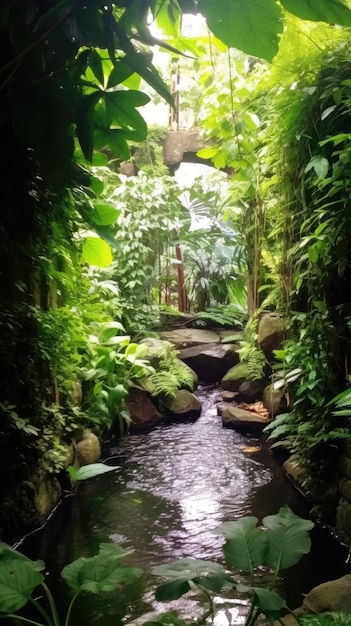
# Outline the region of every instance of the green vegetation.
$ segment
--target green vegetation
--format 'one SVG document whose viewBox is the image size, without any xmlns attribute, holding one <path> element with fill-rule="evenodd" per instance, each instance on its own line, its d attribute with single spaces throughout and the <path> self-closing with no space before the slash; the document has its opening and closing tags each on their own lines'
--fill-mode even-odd
<svg viewBox="0 0 351 626">
<path fill-rule="evenodd" d="M 67 451 L 74 433 L 88 427 L 102 434 L 116 418 L 124 432 L 130 419 L 125 404 L 128 389 L 150 375 L 155 394 L 173 396 L 180 383 L 190 386 L 189 372 L 181 371 L 174 355 L 169 353 L 156 374 L 145 358 L 145 350 L 140 341 L 158 331 L 162 309 L 191 311 L 198 323 L 248 322 L 240 349 L 253 379 L 270 374 L 269 368 L 283 368 L 292 409 L 272 426 L 272 438 L 283 434 L 306 476 L 305 486 L 317 500 L 330 493 L 333 464 L 341 442 L 349 436 L 349 408 L 334 401 L 349 388 L 350 322 L 350 123 L 349 31 L 351 12 L 346 0 L 326 0 L 319 4 L 296 0 L 241 0 L 228 4 L 227 0 L 142 0 L 82 3 L 72 0 L 51 3 L 49 9 L 39 0 L 4 2 L 0 9 L 0 125 L 3 149 L 0 270 L 0 370 L 4 373 L 0 406 L 1 473 L 9 477 L 1 492 L 5 529 L 21 529 L 20 504 L 14 491 L 40 468 L 45 475 L 55 475 L 67 465 Z M 188 103 L 206 146 L 198 154 L 220 170 L 207 180 L 180 189 L 159 158 L 163 131 L 156 128 L 148 135 L 142 109 L 154 95 L 174 107 L 167 79 L 157 68 L 151 55 L 156 46 L 169 54 L 181 72 L 197 79 L 180 98 L 180 105 Z M 257 347 L 256 322 L 264 310 L 277 310 L 286 319 L 287 339 L 275 364 L 268 364 Z M 182 15 L 199 13 L 206 17 L 209 33 L 198 38 L 179 36 Z M 132 160 L 139 173 L 133 179 L 120 174 L 122 162 Z M 72 390 L 82 383 L 83 403 L 77 402 Z M 164 42 L 152 36 L 151 22 L 160 28 Z"/>
<path fill-rule="evenodd" d="M 245 625 L 253 626 L 261 614 L 272 622 L 288 611 L 284 601 L 274 590 L 279 572 L 296 564 L 310 550 L 310 538 L 308 532 L 314 524 L 295 515 L 289 507 L 282 507 L 278 513 L 264 518 L 261 525 L 257 528 L 258 518 L 246 517 L 236 521 L 226 522 L 212 532 L 226 536 L 226 542 L 223 549 L 225 562 L 232 570 L 233 574 L 218 563 L 191 558 L 183 558 L 178 561 L 153 568 L 152 573 L 160 579 L 168 579 L 157 587 L 155 597 L 159 602 L 175 600 L 194 589 L 204 595 L 210 607 L 203 617 L 202 624 L 210 617 L 212 621 L 215 616 L 214 595 L 229 588 L 241 597 L 249 599 L 249 609 Z M 0 574 L 2 591 L 0 602 L 0 618 L 11 617 L 18 623 L 42 624 L 57 626 L 61 623 L 55 602 L 42 574 L 45 564 L 40 561 L 32 561 L 4 543 L 0 543 Z M 143 572 L 138 568 L 120 564 L 131 553 L 112 543 L 100 544 L 99 554 L 91 557 L 81 557 L 63 568 L 62 577 L 74 593 L 66 611 L 65 626 L 69 626 L 72 619 L 72 608 L 80 594 L 110 592 L 132 583 Z M 144 622 L 150 626 L 154 623 L 169 624 L 169 618 L 179 626 L 187 624 L 176 615 L 161 613 L 156 622 Z M 264 588 L 254 576 L 263 567 L 270 573 L 271 582 Z M 22 616 L 20 610 L 30 602 L 38 613 L 38 618 Z M 42 601 L 35 598 L 32 594 L 39 586 L 50 607 L 47 611 Z M 241 577 L 243 573 L 249 577 L 249 583 L 236 581 L 233 575 Z M 310 624 L 306 617 L 303 624 Z M 299 624 L 299 618 L 294 617 Z"/>
</svg>

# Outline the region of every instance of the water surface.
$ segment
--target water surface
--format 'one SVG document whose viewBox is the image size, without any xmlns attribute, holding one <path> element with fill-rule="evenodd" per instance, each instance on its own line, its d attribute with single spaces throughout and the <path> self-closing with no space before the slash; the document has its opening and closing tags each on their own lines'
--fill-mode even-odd
<svg viewBox="0 0 351 626">
<path fill-rule="evenodd" d="M 126 548 L 134 548 L 134 553 L 126 559 L 126 563 L 137 565 L 146 571 L 138 584 L 122 593 L 82 598 L 76 610 L 85 626 L 117 626 L 147 613 L 180 606 L 183 615 L 195 618 L 200 614 L 195 597 L 165 606 L 154 600 L 155 578 L 149 574 L 151 567 L 186 556 L 223 562 L 222 552 L 223 538 L 210 532 L 220 523 L 253 514 L 260 520 L 266 515 L 277 513 L 280 507 L 287 503 L 297 515 L 308 517 L 307 503 L 284 475 L 282 461 L 271 453 L 264 436 L 244 434 L 223 427 L 216 409 L 217 389 L 201 388 L 196 391 L 204 404 L 199 420 L 163 425 L 147 433 L 130 435 L 122 441 L 109 441 L 104 448 L 105 462 L 116 469 L 81 484 L 75 496 L 65 501 L 44 531 L 36 533 L 19 548 L 31 557 L 46 560 L 50 583 L 61 607 L 65 606 L 69 597 L 60 576 L 61 569 L 77 557 L 95 555 L 101 542 L 112 541 Z M 343 573 L 343 550 L 324 530 L 312 530 L 313 541 L 312 551 L 297 566 L 282 574 L 278 589 L 292 609 L 302 603 L 302 593 L 307 593 L 314 585 Z M 220 611 L 217 626 L 228 623 L 228 614 L 232 624 L 243 624 L 247 606 L 245 601 L 236 599 L 229 602 L 229 612 Z M 247 445 L 260 447 L 259 452 L 249 453 L 244 450 Z M 258 575 L 264 583 L 266 572 L 262 570 Z"/>
</svg>

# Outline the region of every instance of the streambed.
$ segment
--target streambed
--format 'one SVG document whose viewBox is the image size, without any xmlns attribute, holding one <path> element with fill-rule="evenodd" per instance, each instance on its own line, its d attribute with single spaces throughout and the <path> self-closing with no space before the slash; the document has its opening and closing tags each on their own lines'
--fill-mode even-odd
<svg viewBox="0 0 351 626">
<path fill-rule="evenodd" d="M 122 441 L 110 441 L 104 448 L 105 462 L 116 469 L 81 484 L 75 496 L 65 501 L 44 529 L 32 535 L 19 546 L 20 550 L 32 558 L 43 558 L 47 564 L 48 582 L 62 610 L 69 600 L 67 589 L 60 577 L 60 571 L 68 563 L 80 556 L 91 556 L 97 552 L 101 542 L 113 541 L 126 548 L 135 548 L 125 562 L 141 567 L 145 573 L 137 584 L 121 593 L 80 597 L 75 610 L 76 619 L 88 626 L 115 626 L 137 619 L 144 614 L 180 607 L 182 615 L 196 617 L 201 611 L 195 597 L 164 605 L 154 600 L 155 577 L 149 574 L 151 567 L 187 556 L 223 562 L 222 550 L 223 538 L 210 532 L 220 523 L 253 514 L 260 520 L 266 515 L 275 513 L 286 503 L 298 515 L 308 518 L 308 504 L 284 475 L 282 461 L 270 452 L 264 436 L 244 434 L 223 427 L 216 410 L 218 392 L 215 388 L 201 387 L 196 392 L 203 402 L 201 415 L 196 421 L 180 422 L 161 426 L 148 433 L 130 435 Z M 312 550 L 300 563 L 281 575 L 279 591 L 293 609 L 301 603 L 302 595 L 321 582 L 343 575 L 345 551 L 326 529 L 316 527 L 312 532 Z M 243 624 L 247 606 L 244 600 L 230 599 L 218 616 L 217 624 Z M 255 452 L 246 451 L 248 446 L 259 450 Z M 263 580 L 266 574 L 262 571 L 258 574 Z"/>
</svg>

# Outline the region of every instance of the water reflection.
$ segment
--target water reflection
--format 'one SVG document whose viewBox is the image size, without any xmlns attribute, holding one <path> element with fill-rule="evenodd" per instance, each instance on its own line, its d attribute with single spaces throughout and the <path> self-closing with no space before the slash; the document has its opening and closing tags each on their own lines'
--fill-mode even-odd
<svg viewBox="0 0 351 626">
<path fill-rule="evenodd" d="M 215 406 L 215 391 L 199 390 L 203 403 L 202 413 L 198 421 L 162 426 L 149 433 L 129 436 L 122 442 L 110 442 L 105 451 L 106 462 L 115 467 L 115 471 L 102 475 L 82 484 L 74 498 L 66 502 L 44 531 L 35 535 L 20 548 L 31 557 L 45 559 L 50 573 L 50 579 L 62 606 L 66 603 L 67 592 L 59 574 L 64 565 L 80 556 L 89 556 L 97 553 L 100 542 L 113 541 L 136 551 L 125 561 L 141 567 L 146 571 L 138 588 L 98 598 L 85 598 L 80 605 L 80 621 L 87 625 L 114 626 L 151 611 L 163 611 L 173 607 L 161 606 L 154 599 L 155 579 L 149 573 L 152 566 L 188 556 L 222 562 L 223 538 L 210 532 L 220 523 L 247 515 L 256 515 L 260 520 L 266 515 L 276 513 L 283 504 L 288 504 L 296 514 L 307 516 L 306 504 L 284 476 L 281 464 L 270 452 L 262 437 L 246 435 L 223 428 Z M 301 603 L 302 593 L 309 591 L 313 568 L 310 555 L 300 565 L 281 576 L 280 590 L 292 607 Z M 244 623 L 242 616 L 247 604 L 242 600 L 231 601 L 221 608 L 216 625 Z M 184 614 L 193 617 L 202 612 L 193 596 L 180 601 Z M 245 446 L 259 447 L 255 454 L 245 453 Z"/>
</svg>

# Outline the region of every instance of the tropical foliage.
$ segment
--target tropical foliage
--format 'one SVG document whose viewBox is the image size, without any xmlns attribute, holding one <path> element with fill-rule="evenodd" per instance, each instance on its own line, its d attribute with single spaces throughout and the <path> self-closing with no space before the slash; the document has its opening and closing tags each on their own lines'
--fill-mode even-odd
<svg viewBox="0 0 351 626">
<path fill-rule="evenodd" d="M 264 518 L 261 525 L 257 528 L 258 518 L 249 517 L 226 522 L 212 532 L 225 535 L 224 556 L 227 564 L 234 573 L 229 572 L 219 563 L 189 557 L 153 568 L 152 573 L 162 580 L 155 593 L 156 600 L 160 602 L 178 599 L 193 589 L 201 592 L 209 603 L 209 609 L 203 619 L 210 616 L 213 620 L 215 616 L 214 596 L 226 589 L 235 590 L 235 594 L 249 598 L 249 611 L 245 622 L 246 626 L 253 626 L 262 614 L 271 622 L 288 610 L 283 599 L 273 590 L 279 571 L 293 566 L 310 550 L 310 538 L 308 532 L 313 527 L 313 523 L 294 514 L 289 507 L 282 507 L 278 513 Z M 46 583 L 42 571 L 46 565 L 41 561 L 32 561 L 4 543 L 0 543 L 2 592 L 0 603 L 0 617 L 10 617 L 19 622 L 59 626 L 61 622 L 55 601 Z M 69 626 L 74 603 L 82 592 L 97 594 L 116 590 L 123 586 L 132 584 L 143 572 L 140 568 L 120 564 L 134 550 L 125 550 L 114 543 L 102 543 L 96 556 L 79 558 L 64 567 L 61 573 L 64 580 L 73 592 L 65 617 L 65 625 Z M 271 582 L 267 588 L 255 582 L 255 575 L 262 566 L 271 573 Z M 40 622 L 22 615 L 20 611 L 30 602 L 39 614 Z M 42 602 L 34 597 L 33 592 L 39 587 L 48 602 L 48 611 Z M 161 614 L 156 622 L 144 622 L 150 626 L 155 623 L 167 623 L 167 617 Z M 176 626 L 187 625 L 176 615 L 170 614 Z M 249 577 L 249 583 L 239 582 L 232 575 L 241 577 L 243 573 Z"/>
<path fill-rule="evenodd" d="M 270 83 L 258 58 L 283 62 L 284 30 L 292 16 L 350 27 L 351 11 L 343 0 L 324 0 L 323 5 L 297 0 L 242 0 L 228 4 L 227 0 L 118 0 L 114 2 L 64 0 L 47 4 L 39 0 L 4 2 L 0 9 L 0 123 L 4 161 L 1 173 L 0 323 L 1 327 L 0 370 L 7 373 L 2 383 L 1 422 L 1 471 L 10 476 L 1 494 L 8 529 L 21 522 L 13 487 L 24 482 L 44 455 L 44 473 L 60 470 L 72 430 L 94 420 L 91 414 L 78 410 L 69 391 L 82 367 L 89 371 L 96 422 L 111 416 L 112 395 L 117 394 L 122 403 L 131 366 L 137 379 L 145 364 L 136 363 L 142 354 L 132 339 L 117 341 L 108 356 L 98 324 L 118 323 L 135 334 L 155 316 L 148 299 L 167 292 L 166 305 L 172 304 L 170 294 L 182 260 L 171 261 L 170 245 L 183 246 L 189 298 L 195 309 L 237 301 L 247 275 L 250 312 L 260 305 L 278 276 L 285 285 L 275 303 L 327 318 L 322 341 L 332 326 L 343 343 L 348 303 L 342 299 L 342 285 L 347 284 L 349 246 L 343 234 L 348 225 L 347 207 L 348 139 L 348 79 L 346 73 L 346 49 L 325 57 L 323 69 L 318 76 L 319 62 L 301 72 L 302 62 L 294 68 L 298 89 L 286 80 L 281 90 Z M 200 12 L 206 19 L 218 48 L 235 47 L 250 56 L 238 61 L 226 51 L 228 79 L 222 93 L 214 87 L 212 62 L 198 73 L 204 97 L 200 102 L 206 138 L 212 141 L 209 154 L 217 167 L 236 172 L 230 197 L 224 193 L 218 212 L 209 212 L 212 220 L 201 254 L 196 250 L 199 233 L 184 232 L 189 213 L 184 213 L 172 181 L 167 182 L 167 204 L 161 186 L 139 174 L 138 192 L 133 184 L 120 179 L 116 197 L 109 178 L 98 174 L 108 163 L 115 169 L 131 156 L 131 148 L 147 139 L 147 128 L 141 108 L 149 102 L 150 89 L 174 108 L 174 103 L 166 83 L 153 63 L 152 48 L 157 45 L 177 56 L 201 57 L 205 43 L 179 37 L 182 14 Z M 282 158 L 281 147 L 272 138 L 274 120 L 279 138 L 290 118 L 287 145 L 298 160 Z M 280 224 L 267 246 L 263 243 L 280 210 Z M 194 212 L 210 204 L 204 195 L 196 206 L 197 195 L 189 198 Z M 164 43 L 154 37 L 149 26 L 154 21 L 164 34 Z M 98 371 L 103 359 L 115 374 L 114 380 Z M 253 78 L 251 93 L 241 75 L 243 66 Z M 279 118 L 279 108 L 269 107 L 274 95 L 287 114 Z M 299 96 L 293 100 L 298 116 L 284 101 L 286 94 Z M 151 224 L 151 212 L 157 210 L 162 225 Z M 98 342 L 87 341 L 96 322 Z M 297 195 L 295 181 L 301 182 L 304 193 Z M 109 268 L 107 275 L 99 274 L 96 268 Z M 283 257 L 276 263 L 276 252 L 283 249 Z M 209 111 L 203 107 L 207 88 Z M 301 249 L 298 240 L 300 229 L 304 237 Z M 327 80 L 336 65 L 341 70 Z M 219 122 L 214 110 L 224 110 Z M 283 193 L 277 175 L 290 194 Z M 135 298 L 139 286 L 146 292 Z M 286 302 L 292 290 L 295 300 Z M 134 322 L 135 309 L 142 313 Z M 336 279 L 342 279 L 335 294 Z"/>
</svg>

